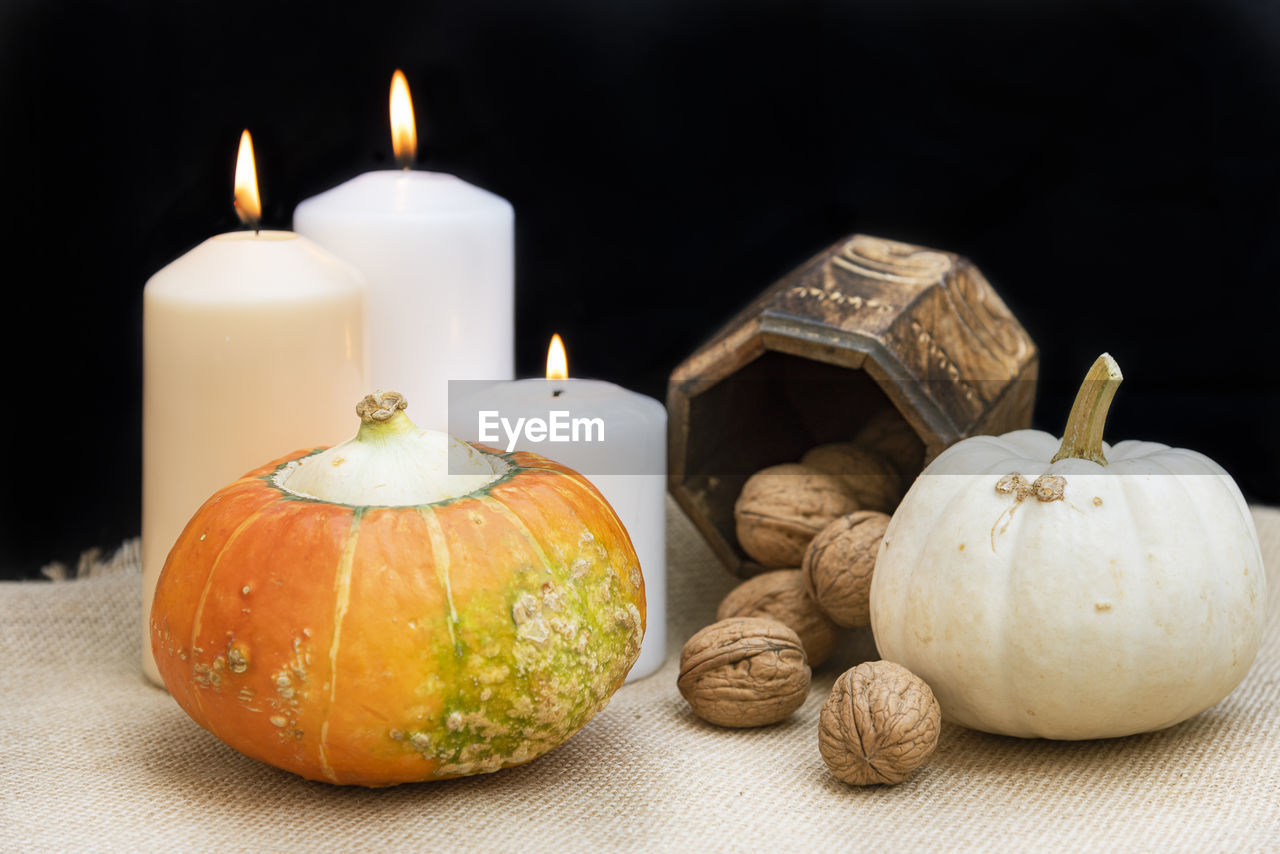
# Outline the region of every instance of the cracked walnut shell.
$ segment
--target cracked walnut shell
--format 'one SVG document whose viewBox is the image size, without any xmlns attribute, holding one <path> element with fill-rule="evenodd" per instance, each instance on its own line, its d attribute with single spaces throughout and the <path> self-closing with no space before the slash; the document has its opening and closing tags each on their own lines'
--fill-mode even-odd
<svg viewBox="0 0 1280 854">
<path fill-rule="evenodd" d="M 881 454 L 887 459 L 903 477 L 903 491 L 907 488 L 924 467 L 926 454 L 924 443 L 906 421 L 896 412 L 891 409 L 882 409 L 870 418 L 853 437 L 854 444 Z"/>
<path fill-rule="evenodd" d="M 822 758 L 836 777 L 852 785 L 895 784 L 904 781 L 931 755 L 937 745 L 941 719 L 940 707 L 928 685 L 901 665 L 883 660 L 863 663 L 843 673 L 837 680 L 820 713 L 819 747 Z"/>
<path fill-rule="evenodd" d="M 801 464 L 782 464 L 766 468 L 752 475 L 745 484 L 734 506 L 737 538 L 743 550 L 752 558 L 764 566 L 773 568 L 798 566 L 811 539 L 833 519 L 861 508 L 842 478 L 823 473 Z"/>
<path fill-rule="evenodd" d="M 834 622 L 843 628 L 870 625 L 870 590 L 878 550 L 890 518 L 887 514 L 873 511 L 860 511 L 835 520 L 820 532 L 810 544 L 801 567 L 807 590 L 818 606 Z"/>
<path fill-rule="evenodd" d="M 821 610 L 808 593 L 802 574 L 799 569 L 783 569 L 764 573 L 741 583 L 727 594 L 717 610 L 717 619 L 723 620 L 730 617 L 761 617 L 775 619 L 794 631 L 800 639 L 810 666 L 817 667 L 831 655 L 839 639 L 840 630 Z"/>
<path fill-rule="evenodd" d="M 896 467 L 882 454 L 851 442 L 835 442 L 816 446 L 801 456 L 800 463 L 823 473 L 839 477 L 858 504 L 856 509 L 892 512 L 902 497 L 901 488 L 902 480 Z"/>
<path fill-rule="evenodd" d="M 677 685 L 680 692 L 698 716 L 711 723 L 728 727 L 750 727 L 775 723 L 783 720 L 803 704 L 807 696 L 811 674 L 798 635 L 776 620 L 754 617 L 724 619 L 706 627 L 692 636 L 683 648 Z"/>
</svg>

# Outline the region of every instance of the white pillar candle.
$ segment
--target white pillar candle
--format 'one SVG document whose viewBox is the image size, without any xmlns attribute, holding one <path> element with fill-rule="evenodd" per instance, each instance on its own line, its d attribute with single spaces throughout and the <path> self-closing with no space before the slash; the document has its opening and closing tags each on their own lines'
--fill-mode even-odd
<svg viewBox="0 0 1280 854">
<path fill-rule="evenodd" d="M 294 229 L 360 269 L 368 280 L 369 367 L 372 387 L 397 390 L 407 398 L 421 427 L 446 430 L 449 380 L 510 380 L 514 374 L 514 212 L 507 200 L 449 174 L 405 170 L 369 172 L 299 204 L 294 214 Z M 406 86 L 398 101 L 399 71 L 393 84 L 392 117 L 397 156 L 406 167 L 413 160 L 412 113 Z"/>
<path fill-rule="evenodd" d="M 626 681 L 647 677 L 661 667 L 666 653 L 666 594 L 665 545 L 667 413 L 664 406 L 656 400 L 605 381 L 571 378 L 539 378 L 497 383 L 457 384 L 450 407 L 450 434 L 506 450 L 535 451 L 584 475 L 600 490 L 627 529 L 638 558 L 646 587 L 646 630 L 640 654 Z"/>
<path fill-rule="evenodd" d="M 143 379 L 142 602 L 143 669 L 152 682 L 162 684 L 151 654 L 148 619 L 156 581 L 174 541 L 197 508 L 218 489 L 257 466 L 300 448 L 333 444 L 349 437 L 353 406 L 366 394 L 363 283 L 359 273 L 306 239 L 285 231 L 244 231 L 214 236 L 159 271 L 146 284 L 143 297 L 144 371 Z"/>
</svg>

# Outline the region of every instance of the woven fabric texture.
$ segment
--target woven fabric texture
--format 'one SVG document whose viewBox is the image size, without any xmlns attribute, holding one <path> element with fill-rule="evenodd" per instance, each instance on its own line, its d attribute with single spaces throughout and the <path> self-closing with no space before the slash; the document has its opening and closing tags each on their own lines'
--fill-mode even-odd
<svg viewBox="0 0 1280 854">
<path fill-rule="evenodd" d="M 659 673 L 622 688 L 608 707 L 565 745 L 530 764 L 484 776 L 371 790 L 312 783 L 238 755 L 193 723 L 163 691 L 149 685 L 140 673 L 138 627 L 140 576 L 135 542 L 75 581 L 0 583 L 0 850 L 541 851 L 686 851 L 945 850 L 1280 851 L 1280 577 L 1280 509 L 1254 508 L 1266 566 L 1272 567 L 1268 626 L 1258 659 L 1241 687 L 1216 707 L 1166 731 L 1114 740 L 1067 743 L 1000 738 L 944 724 L 938 751 L 912 779 L 896 787 L 851 788 L 832 778 L 817 750 L 818 712 L 837 674 L 874 652 L 868 633 L 851 634 L 841 654 L 817 671 L 807 703 L 782 725 L 742 731 L 720 729 L 696 719 L 675 688 L 679 653 L 688 636 L 714 619 L 716 604 L 734 584 L 675 504 L 668 504 L 669 655 Z"/>
</svg>

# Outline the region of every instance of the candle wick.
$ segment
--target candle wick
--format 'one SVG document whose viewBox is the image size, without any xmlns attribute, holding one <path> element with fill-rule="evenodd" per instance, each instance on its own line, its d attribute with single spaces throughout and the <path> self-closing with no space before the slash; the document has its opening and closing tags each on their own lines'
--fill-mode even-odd
<svg viewBox="0 0 1280 854">
<path fill-rule="evenodd" d="M 563 389 L 557 389 L 553 390 L 553 397 L 558 397 L 563 393 Z"/>
</svg>

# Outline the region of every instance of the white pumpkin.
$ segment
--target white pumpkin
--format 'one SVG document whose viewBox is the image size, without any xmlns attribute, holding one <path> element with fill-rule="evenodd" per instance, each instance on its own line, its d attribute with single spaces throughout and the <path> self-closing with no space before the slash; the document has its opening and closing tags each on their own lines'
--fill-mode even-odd
<svg viewBox="0 0 1280 854">
<path fill-rule="evenodd" d="M 942 453 L 917 479 L 890 520 L 879 552 L 870 594 L 872 628 L 880 656 L 903 665 L 929 683 L 948 720 L 979 730 L 1011 736 L 1080 739 L 1120 736 L 1168 727 L 1215 705 L 1244 678 L 1259 648 L 1268 594 L 1253 518 L 1232 478 L 1201 453 L 1133 440 L 1108 446 L 1101 443 L 1102 423 L 1121 374 L 1105 353 L 1090 372 L 1072 411 L 1065 440 L 1032 429 L 963 440 Z"/>
</svg>

